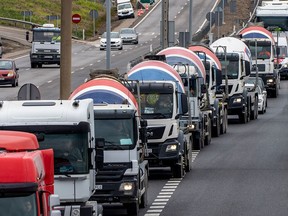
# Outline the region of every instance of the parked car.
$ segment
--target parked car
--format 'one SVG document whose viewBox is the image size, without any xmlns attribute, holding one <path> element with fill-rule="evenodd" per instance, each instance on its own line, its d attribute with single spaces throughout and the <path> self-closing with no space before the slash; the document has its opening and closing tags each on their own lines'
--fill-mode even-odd
<svg viewBox="0 0 288 216">
<path fill-rule="evenodd" d="M 263 79 L 260 77 L 258 77 L 258 84 L 256 90 L 258 93 L 258 112 L 262 114 L 264 114 L 266 112 L 267 104 L 267 93 Z M 247 85 L 253 86 L 256 81 L 256 77 L 249 77 L 248 81 L 247 79 L 245 85 L 245 86 L 249 86 Z"/>
<path fill-rule="evenodd" d="M 120 32 L 120 36 L 122 39 L 124 44 L 125 43 L 131 43 L 138 44 L 138 34 L 134 28 L 121 28 L 119 34 Z"/>
<path fill-rule="evenodd" d="M 6 59 L 0 59 L 0 84 L 2 85 L 11 84 L 13 88 L 14 87 L 18 86 L 19 73 L 18 72 L 19 68 L 17 68 L 14 60 Z"/>
<path fill-rule="evenodd" d="M 111 45 L 111 49 L 114 48 L 119 49 L 117 50 L 122 50 L 123 48 L 123 42 L 120 36 L 119 32 L 111 32 L 110 35 Z M 106 49 L 107 41 L 107 32 L 104 32 L 101 37 L 100 40 L 100 50 L 102 50 Z"/>
</svg>

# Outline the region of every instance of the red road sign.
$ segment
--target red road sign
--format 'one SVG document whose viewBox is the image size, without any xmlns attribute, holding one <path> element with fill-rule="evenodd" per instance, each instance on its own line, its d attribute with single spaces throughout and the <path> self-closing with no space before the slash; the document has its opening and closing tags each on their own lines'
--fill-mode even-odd
<svg viewBox="0 0 288 216">
<path fill-rule="evenodd" d="M 81 21 L 81 16 L 78 14 L 73 14 L 72 17 L 72 22 L 77 24 L 78 23 Z"/>
</svg>

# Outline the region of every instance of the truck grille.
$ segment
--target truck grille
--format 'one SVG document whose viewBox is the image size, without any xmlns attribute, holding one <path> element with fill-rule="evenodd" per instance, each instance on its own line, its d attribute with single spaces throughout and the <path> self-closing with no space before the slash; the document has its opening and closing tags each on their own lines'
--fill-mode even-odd
<svg viewBox="0 0 288 216">
<path fill-rule="evenodd" d="M 120 181 L 123 177 L 124 174 L 127 169 L 132 168 L 132 166 L 131 162 L 126 162 L 128 163 L 120 163 L 122 164 L 116 163 L 104 163 L 103 168 L 97 171 L 96 180 L 97 184 L 103 182 Z"/>
<path fill-rule="evenodd" d="M 161 139 L 163 136 L 164 130 L 165 132 L 165 127 L 152 127 L 154 128 L 150 127 L 150 128 L 148 127 L 147 129 L 148 139 Z"/>
</svg>

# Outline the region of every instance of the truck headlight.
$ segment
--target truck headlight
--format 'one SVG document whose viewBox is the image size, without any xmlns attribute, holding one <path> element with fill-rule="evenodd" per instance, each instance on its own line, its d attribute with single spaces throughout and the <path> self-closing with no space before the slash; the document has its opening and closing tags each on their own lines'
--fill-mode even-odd
<svg viewBox="0 0 288 216">
<path fill-rule="evenodd" d="M 132 182 L 125 182 L 121 183 L 119 190 L 122 191 L 124 191 L 126 194 L 126 192 L 130 192 L 133 191 L 134 187 L 134 183 Z"/>
<path fill-rule="evenodd" d="M 240 98 L 235 98 L 233 101 L 233 103 L 241 103 L 242 101 L 242 99 Z"/>
<path fill-rule="evenodd" d="M 273 83 L 273 79 L 267 79 L 267 83 Z"/>
<path fill-rule="evenodd" d="M 189 127 L 189 130 L 193 130 L 197 127 L 195 126 L 197 125 L 191 124 L 187 127 Z"/>
<path fill-rule="evenodd" d="M 166 152 L 172 152 L 177 150 L 177 144 L 170 144 L 172 145 L 168 145 L 166 148 Z"/>
</svg>

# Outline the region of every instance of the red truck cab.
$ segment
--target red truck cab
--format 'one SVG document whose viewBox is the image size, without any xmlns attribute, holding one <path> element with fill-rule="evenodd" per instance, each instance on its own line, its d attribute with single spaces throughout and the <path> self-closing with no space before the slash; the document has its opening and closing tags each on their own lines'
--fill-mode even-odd
<svg viewBox="0 0 288 216">
<path fill-rule="evenodd" d="M 54 206 L 60 205 L 59 197 L 53 194 L 54 192 L 54 166 L 53 151 L 52 149 L 44 150 L 39 150 L 39 146 L 36 135 L 24 132 L 8 131 L 0 131 L 0 209 L 5 211 L 5 216 L 21 215 L 22 216 L 57 216 L 61 213 L 57 210 L 53 210 Z"/>
</svg>

